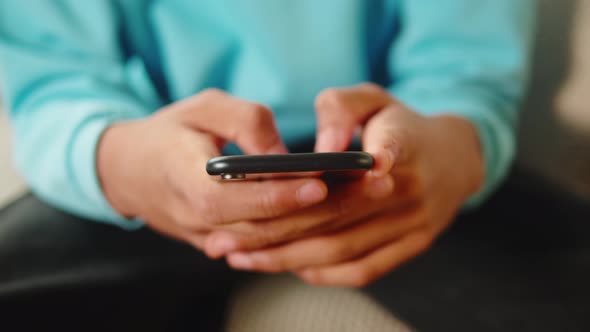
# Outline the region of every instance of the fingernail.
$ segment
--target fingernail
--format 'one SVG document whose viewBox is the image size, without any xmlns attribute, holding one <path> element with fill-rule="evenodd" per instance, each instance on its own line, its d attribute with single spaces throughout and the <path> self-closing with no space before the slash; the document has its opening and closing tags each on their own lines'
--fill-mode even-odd
<svg viewBox="0 0 590 332">
<path fill-rule="evenodd" d="M 395 157 L 394 152 L 390 149 L 383 149 L 375 154 L 377 163 L 375 168 L 371 171 L 371 175 L 375 177 L 381 177 L 389 173 L 393 166 Z"/>
<path fill-rule="evenodd" d="M 387 197 L 393 193 L 393 189 L 394 185 L 393 180 L 391 176 L 383 176 L 385 177 L 376 178 L 372 180 L 370 184 L 365 188 L 367 188 L 365 192 L 367 196 L 375 199 L 379 199 Z"/>
<path fill-rule="evenodd" d="M 316 148 L 316 152 L 334 152 L 338 149 L 340 142 L 340 137 L 339 132 L 336 128 L 330 127 L 323 130 L 318 136 Z"/>
<path fill-rule="evenodd" d="M 234 240 L 227 236 L 222 235 L 218 235 L 213 240 L 213 251 L 215 255 L 222 256 L 228 254 L 228 253 L 237 249 L 236 243 Z"/>
<path fill-rule="evenodd" d="M 396 154 L 393 149 L 387 148 L 389 149 L 385 149 L 384 154 L 385 152 L 386 166 L 386 172 L 389 172 L 392 167 L 393 167 L 395 162 Z"/>
<path fill-rule="evenodd" d="M 246 254 L 238 253 L 234 253 L 236 254 L 229 255 L 227 259 L 228 259 L 228 261 L 229 265 L 236 269 L 240 269 L 247 270 L 252 268 L 253 264 L 253 262 L 250 257 Z"/>
<path fill-rule="evenodd" d="M 297 199 L 301 205 L 306 206 L 322 201 L 326 195 L 325 189 L 320 185 L 316 182 L 308 182 L 298 189 L 297 194 Z"/>
<path fill-rule="evenodd" d="M 269 154 L 283 154 L 288 153 L 288 149 L 281 143 L 279 143 L 270 148 L 266 153 Z"/>
</svg>

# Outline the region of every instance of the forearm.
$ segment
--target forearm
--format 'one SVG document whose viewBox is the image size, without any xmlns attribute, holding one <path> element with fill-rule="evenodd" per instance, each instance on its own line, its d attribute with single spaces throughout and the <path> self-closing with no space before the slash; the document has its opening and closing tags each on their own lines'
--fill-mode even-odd
<svg viewBox="0 0 590 332">
<path fill-rule="evenodd" d="M 87 103 L 62 101 L 47 104 L 29 111 L 21 110 L 12 114 L 15 142 L 15 160 L 18 168 L 24 176 L 32 190 L 43 199 L 51 204 L 74 214 L 99 221 L 116 223 L 123 226 L 134 227 L 134 223 L 129 223 L 111 209 L 104 197 L 96 174 L 96 149 L 103 131 L 111 124 L 121 120 L 143 116 L 137 105 L 111 103 L 100 106 Z"/>
<path fill-rule="evenodd" d="M 112 1 L 85 3 L 72 0 L 65 0 L 58 3 L 38 0 L 19 1 L 7 0 L 0 2 L 0 67 L 2 92 L 13 128 L 16 164 L 36 194 L 53 205 L 80 216 L 100 221 L 116 223 L 125 227 L 135 226 L 111 209 L 102 192 L 96 172 L 96 148 L 105 129 L 116 122 L 144 117 L 160 106 L 157 94 L 143 82 L 146 72 L 141 63 L 124 58 L 120 48 L 121 13 Z"/>
<path fill-rule="evenodd" d="M 401 6 L 405 24 L 400 37 L 393 45 L 390 60 L 390 69 L 394 81 L 388 89 L 394 96 L 416 111 L 426 115 L 453 114 L 471 122 L 476 131 L 485 165 L 485 181 L 480 191 L 470 199 L 469 204 L 476 204 L 484 200 L 503 179 L 514 157 L 519 104 L 524 95 L 528 74 L 534 22 L 534 1 L 487 0 L 475 2 L 468 0 L 444 0 L 436 6 L 441 10 L 433 11 L 427 2 L 407 0 Z"/>
</svg>

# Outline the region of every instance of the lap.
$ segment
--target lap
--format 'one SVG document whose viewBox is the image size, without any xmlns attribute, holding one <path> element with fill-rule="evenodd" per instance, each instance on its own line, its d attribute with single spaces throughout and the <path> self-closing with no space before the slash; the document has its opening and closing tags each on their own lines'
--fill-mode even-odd
<svg viewBox="0 0 590 332">
<path fill-rule="evenodd" d="M 517 329 L 524 331 L 582 330 L 589 325 L 590 309 L 586 304 L 590 294 L 587 282 L 590 278 L 590 213 L 588 205 L 517 172 L 491 201 L 478 211 L 463 215 L 430 251 L 366 289 L 365 293 L 386 308 L 390 309 L 419 330 L 499 331 Z M 95 321 L 97 329 L 104 329 L 97 318 L 105 324 L 116 322 L 118 326 L 153 331 L 187 327 L 211 330 L 221 322 L 225 303 L 233 286 L 243 275 L 230 271 L 222 261 L 213 262 L 189 247 L 158 235 L 147 229 L 131 232 L 77 218 L 48 207 L 31 195 L 0 211 L 0 305 L 6 317 L 19 310 L 32 312 L 58 324 Z M 29 322 L 47 325 L 47 319 Z"/>
<path fill-rule="evenodd" d="M 29 324 L 35 327 L 79 327 L 83 330 L 103 330 L 115 324 L 121 329 L 151 331 L 174 330 L 188 325 L 212 332 L 222 318 L 224 305 L 236 276 L 220 261 L 212 261 L 189 246 L 165 238 L 146 228 L 132 232 L 78 218 L 51 208 L 30 194 L 0 211 L 0 310 L 6 318 L 13 317 L 21 328 Z M 37 319 L 22 321 L 22 313 L 33 313 Z M 3 318 L 3 326 L 9 323 Z"/>
</svg>

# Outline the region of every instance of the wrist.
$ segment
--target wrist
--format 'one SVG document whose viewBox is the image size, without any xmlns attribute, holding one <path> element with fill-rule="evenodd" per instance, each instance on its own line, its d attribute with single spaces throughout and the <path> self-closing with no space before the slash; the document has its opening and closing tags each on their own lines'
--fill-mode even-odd
<svg viewBox="0 0 590 332">
<path fill-rule="evenodd" d="M 104 131 L 98 143 L 96 154 L 96 164 L 97 174 L 103 194 L 108 202 L 114 210 L 123 216 L 128 217 L 133 217 L 134 215 L 126 196 L 122 189 L 126 187 L 124 174 L 125 160 L 125 150 L 129 152 L 125 147 L 128 141 L 126 124 L 113 124 Z"/>
<path fill-rule="evenodd" d="M 465 200 L 482 189 L 485 178 L 485 163 L 478 133 L 475 127 L 470 121 L 458 116 L 452 115 L 441 115 L 430 118 L 437 124 L 439 134 L 438 137 L 439 142 L 444 143 L 448 148 L 443 151 L 451 151 L 450 156 L 442 156 L 450 162 L 449 168 L 455 172 L 455 178 L 461 183 L 462 195 Z"/>
</svg>

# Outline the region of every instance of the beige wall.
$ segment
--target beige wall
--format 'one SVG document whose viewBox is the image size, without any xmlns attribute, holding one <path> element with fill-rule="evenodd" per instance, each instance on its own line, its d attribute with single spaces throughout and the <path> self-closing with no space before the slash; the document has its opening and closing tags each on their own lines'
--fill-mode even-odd
<svg viewBox="0 0 590 332">
<path fill-rule="evenodd" d="M 588 121 L 590 109 L 590 57 L 587 52 L 590 41 L 589 13 L 589 0 L 539 0 L 540 18 L 535 49 L 535 58 L 528 97 L 524 106 L 520 125 L 518 146 L 519 150 L 518 162 L 533 172 L 540 174 L 554 182 L 590 199 L 590 125 Z"/>
<path fill-rule="evenodd" d="M 0 106 L 0 207 L 22 194 L 25 190 L 25 186 L 22 180 L 15 171 L 10 158 L 9 129 L 6 117 Z"/>
<path fill-rule="evenodd" d="M 575 28 L 571 35 L 572 41 L 570 59 L 571 59 L 570 68 L 566 81 L 558 99 L 557 106 L 561 120 L 573 129 L 589 137 L 590 137 L 590 1 L 579 0 L 575 11 L 574 22 Z"/>
</svg>

